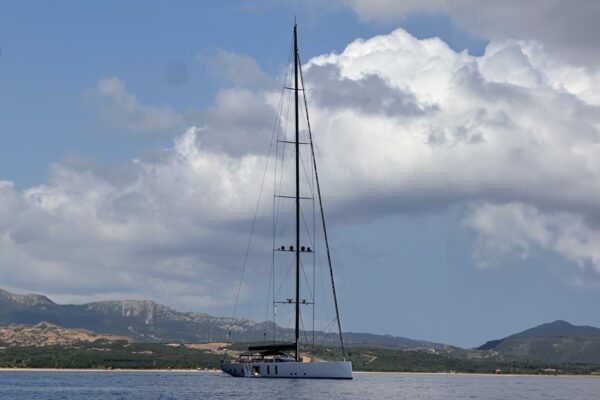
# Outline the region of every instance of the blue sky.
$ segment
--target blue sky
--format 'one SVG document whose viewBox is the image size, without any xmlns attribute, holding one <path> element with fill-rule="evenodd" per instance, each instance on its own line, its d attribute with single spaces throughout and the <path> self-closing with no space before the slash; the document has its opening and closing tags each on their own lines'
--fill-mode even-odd
<svg viewBox="0 0 600 400">
<path fill-rule="evenodd" d="M 182 135 L 189 124 L 217 123 L 217 100 L 229 90 L 262 100 L 262 89 L 223 73 L 218 57 L 229 54 L 246 68 L 255 64 L 262 75 L 275 79 L 286 62 L 294 16 L 299 20 L 302 62 L 330 53 L 343 54 L 345 47 L 359 38 L 367 39 L 402 28 L 412 36 L 403 43 L 421 44 L 420 39 L 438 37 L 452 49 L 452 57 L 482 57 L 489 41 L 510 49 L 507 40 L 515 41 L 534 67 L 552 79 L 561 74 L 547 65 L 565 65 L 581 75 L 571 90 L 571 81 L 548 84 L 549 103 L 536 112 L 535 118 L 563 112 L 557 105 L 577 96 L 573 115 L 589 115 L 599 105 L 593 87 L 595 49 L 582 46 L 577 53 L 564 50 L 565 44 L 520 18 L 510 30 L 503 21 L 482 28 L 469 23 L 461 7 L 450 13 L 434 5 L 374 10 L 360 2 L 320 2 L 234 1 L 228 2 L 164 1 L 50 2 L 5 2 L 0 8 L 0 179 L 14 183 L 3 204 L 15 197 L 24 203 L 14 210 L 25 210 L 32 195 L 56 190 L 72 201 L 84 202 L 109 184 L 119 188 L 118 178 L 105 178 L 131 166 L 131 160 L 153 158 Z M 594 244 L 597 212 L 586 205 L 590 194 L 573 187 L 572 200 L 549 196 L 540 200 L 523 185 L 517 188 L 491 180 L 490 189 L 472 189 L 470 178 L 438 182 L 433 168 L 414 189 L 403 174 L 387 177 L 407 189 L 399 194 L 356 195 L 356 201 L 333 199 L 333 238 L 344 329 L 366 331 L 472 346 L 554 319 L 600 326 L 596 305 L 600 302 L 600 272 L 595 252 L 569 242 L 569 234 L 587 235 L 582 242 Z M 153 253 L 136 242 L 133 253 L 120 249 L 101 266 L 91 261 L 111 245 L 103 235 L 92 235 L 85 244 L 59 239 L 56 248 L 81 245 L 88 252 L 65 258 L 31 243 L 48 233 L 48 247 L 62 230 L 60 211 L 31 223 L 31 211 L 0 214 L 2 231 L 24 239 L 11 244 L 11 260 L 0 267 L 6 281 L 0 287 L 21 292 L 42 292 L 59 301 L 81 302 L 118 296 L 153 298 L 176 308 L 228 315 L 231 305 L 214 294 L 230 274 L 219 272 L 219 264 L 240 262 L 226 255 L 212 254 L 206 267 L 197 268 L 193 257 L 204 260 L 208 256 L 184 250 L 207 218 L 199 214 L 194 227 L 177 227 L 185 244 L 168 247 L 177 265 L 165 258 L 147 271 L 137 266 L 126 273 L 117 269 L 145 263 Z M 543 176 L 523 169 L 533 193 L 547 190 L 578 165 L 560 159 L 566 140 L 548 140 L 549 153 L 524 153 L 526 157 L 542 157 L 541 164 L 565 165 Z M 148 133 L 125 122 L 108 121 L 118 105 L 110 102 L 135 97 L 135 112 L 165 115 L 167 128 Z M 481 74 L 504 89 L 539 96 L 546 88 L 533 87 L 526 76 L 499 77 L 503 71 L 492 66 Z M 571 116 L 564 116 L 564 131 L 548 131 L 515 117 L 516 128 L 530 129 L 538 137 L 569 137 Z M 497 221 L 490 229 L 492 216 L 502 219 L 504 214 L 525 222 L 532 234 L 514 233 Z M 361 81 L 356 71 L 341 57 L 335 61 L 346 80 Z M 397 87 L 431 103 L 427 92 L 407 81 Z M 171 268 L 186 279 L 202 281 L 202 289 L 169 280 Z M 419 206 L 427 202 L 419 190 L 423 186 L 440 198 L 440 206 Z M 585 128 L 592 137 L 598 136 L 598 119 L 587 117 Z M 520 56 L 510 53 L 508 71 L 521 71 Z M 105 270 L 114 272 L 115 285 L 97 278 Z M 425 64 L 447 56 L 442 46 L 434 45 L 427 51 L 444 53 Z M 488 11 L 475 8 L 472 15 L 487 19 Z M 545 52 L 541 57 L 530 43 L 542 43 Z M 94 213 L 96 223 L 103 223 L 100 207 Z M 369 75 L 368 59 L 366 55 L 360 66 Z M 247 224 L 239 223 L 238 234 L 243 237 Z M 462 171 L 480 167 L 457 163 Z M 498 167 L 498 177 L 514 174 Z M 502 142 L 486 141 L 500 151 Z M 450 190 L 451 185 L 465 186 L 464 191 Z M 529 8 L 513 11 L 533 15 Z M 85 188 L 86 179 L 99 185 Z M 464 131 L 468 132 L 474 125 L 465 122 Z M 465 103 L 469 94 L 456 94 Z M 395 82 L 390 74 L 383 81 Z M 369 42 L 376 51 L 379 42 Z"/>
<path fill-rule="evenodd" d="M 287 32 L 295 14 L 302 25 L 303 56 L 307 59 L 315 55 L 341 50 L 354 39 L 389 32 L 397 23 L 361 23 L 351 10 L 325 6 L 323 16 L 313 8 L 260 5 L 243 2 L 180 2 L 177 7 L 162 1 L 85 4 L 69 1 L 52 2 L 24 1 L 4 5 L 2 16 L 2 92 L 19 96 L 1 96 L 2 108 L 6 113 L 1 122 L 1 132 L 21 132 L 12 136 L 10 143 L 1 148 L 2 171 L 13 171 L 9 177 L 21 187 L 45 181 L 48 164 L 60 160 L 70 153 L 80 153 L 103 160 L 128 160 L 148 145 L 145 138 L 134 138 L 98 127 L 93 113 L 82 101 L 83 92 L 92 87 L 99 78 L 116 76 L 127 83 L 127 87 L 146 103 L 167 104 L 177 110 L 206 107 L 211 104 L 216 90 L 225 84 L 203 67 L 200 57 L 218 48 L 252 56 L 266 72 L 275 75 L 285 61 L 289 37 L 275 32 Z M 403 25 L 418 38 L 441 35 L 457 50 L 469 49 L 480 54 L 485 41 L 472 39 L 454 27 L 449 19 L 440 15 L 431 17 L 411 17 Z M 183 64 L 189 73 L 185 85 L 171 86 L 164 77 L 166 68 L 173 63 Z"/>
</svg>

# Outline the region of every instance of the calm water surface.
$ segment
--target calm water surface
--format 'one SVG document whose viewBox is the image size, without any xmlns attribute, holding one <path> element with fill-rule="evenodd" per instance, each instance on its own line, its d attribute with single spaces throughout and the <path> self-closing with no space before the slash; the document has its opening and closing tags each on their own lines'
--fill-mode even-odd
<svg viewBox="0 0 600 400">
<path fill-rule="evenodd" d="M 399 374 L 355 374 L 355 379 L 351 381 L 268 379 L 245 379 L 228 377 L 219 373 L 183 372 L 20 372 L 0 372 L 0 400 L 69 400 L 90 399 L 117 400 L 121 399 L 144 400 L 160 399 L 185 400 L 241 398 L 306 399 L 506 399 L 600 399 L 600 378 L 590 377 L 553 377 Z"/>
</svg>

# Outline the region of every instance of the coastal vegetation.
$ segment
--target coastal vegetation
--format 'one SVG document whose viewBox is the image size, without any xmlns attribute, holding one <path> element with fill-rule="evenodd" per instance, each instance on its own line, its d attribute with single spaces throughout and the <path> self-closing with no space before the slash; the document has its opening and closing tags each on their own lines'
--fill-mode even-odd
<svg viewBox="0 0 600 400">
<path fill-rule="evenodd" d="M 213 345 L 193 345 L 150 343 L 133 343 L 123 340 L 110 341 L 99 339 L 93 342 L 83 342 L 71 345 L 29 346 L 5 346 L 0 349 L 0 368 L 50 368 L 73 369 L 218 369 L 221 361 L 235 358 L 240 349 L 247 346 L 241 343 L 231 346 L 220 343 Z M 421 350 L 410 350 L 364 347 L 351 347 L 348 356 L 352 359 L 354 371 L 387 372 L 445 372 L 468 373 L 529 374 L 589 374 L 600 373 L 600 366 L 583 364 L 555 364 L 520 361 L 504 361 L 474 360 L 454 358 Z M 340 359 L 339 348 L 318 346 L 313 355 L 309 349 L 304 349 L 305 357 L 320 359 Z"/>
<path fill-rule="evenodd" d="M 153 302 L 133 300 L 99 302 L 80 305 L 59 305 L 41 294 L 17 295 L 0 289 L 0 368 L 92 368 L 175 369 L 218 368 L 221 361 L 233 359 L 251 343 L 262 342 L 265 331 L 275 330 L 276 337 L 291 337 L 292 333 L 289 329 L 249 320 L 227 318 L 198 313 L 182 313 Z M 586 374 L 600 371 L 600 328 L 572 325 L 565 321 L 554 321 L 499 339 L 488 341 L 477 349 L 470 349 L 444 344 L 387 335 L 348 332 L 344 333 L 347 355 L 353 362 L 354 371 L 423 372 Z M 316 348 L 303 348 L 303 357 L 324 360 L 340 359 L 342 355 L 339 348 L 337 336 L 316 332 Z M 224 343 L 229 331 L 233 332 L 232 338 L 237 343 L 228 345 Z M 310 337 L 309 332 L 302 332 L 303 336 Z"/>
<path fill-rule="evenodd" d="M 9 346 L 0 350 L 0 367 L 7 368 L 49 368 L 82 369 L 176 369 L 217 368 L 222 356 L 214 352 L 207 350 L 190 348 L 182 345 L 156 344 L 148 343 L 130 343 L 124 340 L 119 340 L 112 342 L 99 340 L 94 342 L 82 342 L 76 345 L 26 346 Z"/>
</svg>

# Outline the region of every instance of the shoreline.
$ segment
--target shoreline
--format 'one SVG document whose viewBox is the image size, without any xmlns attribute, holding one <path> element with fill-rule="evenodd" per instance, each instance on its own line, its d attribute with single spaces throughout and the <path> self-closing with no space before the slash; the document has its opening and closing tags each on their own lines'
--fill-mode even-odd
<svg viewBox="0 0 600 400">
<path fill-rule="evenodd" d="M 353 371 L 353 374 L 362 374 L 366 375 L 370 374 L 397 375 L 436 375 L 459 376 L 477 376 L 488 377 L 486 376 L 495 377 L 521 377 L 519 376 L 528 377 L 583 377 L 600 378 L 600 374 L 570 374 L 566 373 L 556 374 L 541 374 L 521 373 L 523 374 L 515 373 L 501 373 L 497 374 L 493 373 L 484 373 L 452 372 L 392 372 L 384 371 L 380 372 L 372 371 Z"/>
<path fill-rule="evenodd" d="M 455 376 L 470 376 L 493 377 L 571 377 L 594 378 L 600 378 L 600 374 L 505 374 L 483 373 L 449 372 L 394 372 L 384 371 L 380 372 L 374 371 L 352 371 L 356 375 L 432 375 Z M 0 372 L 85 372 L 103 372 L 101 373 L 124 372 L 161 373 L 201 373 L 220 374 L 221 370 L 211 369 L 202 370 L 194 369 L 82 369 L 50 368 L 6 368 L 2 367 Z"/>
<path fill-rule="evenodd" d="M 220 370 L 212 369 L 130 369 L 118 368 L 116 369 L 74 368 L 10 368 L 0 367 L 0 372 L 163 372 L 188 373 L 192 372 L 197 373 L 220 373 Z"/>
</svg>

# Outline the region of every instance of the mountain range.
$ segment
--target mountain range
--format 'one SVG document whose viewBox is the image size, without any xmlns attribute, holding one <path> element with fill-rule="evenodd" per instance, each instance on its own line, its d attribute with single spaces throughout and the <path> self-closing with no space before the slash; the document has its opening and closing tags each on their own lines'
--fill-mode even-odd
<svg viewBox="0 0 600 400">
<path fill-rule="evenodd" d="M 100 333 L 127 337 L 140 342 L 170 342 L 191 343 L 221 341 L 227 340 L 230 331 L 232 340 L 242 342 L 254 342 L 263 340 L 266 332 L 271 333 L 275 327 L 277 338 L 293 337 L 293 330 L 273 325 L 269 322 L 260 322 L 244 319 L 235 319 L 194 312 L 180 312 L 150 300 L 119 300 L 95 302 L 79 305 L 62 305 L 54 302 L 45 296 L 34 294 L 14 294 L 0 289 L 0 325 L 18 324 L 23 325 L 34 325 L 44 321 L 65 328 L 84 329 Z M 344 339 L 346 344 L 353 345 L 404 348 L 440 348 L 445 346 L 436 343 L 393 336 L 364 333 L 345 332 Z M 337 344 L 337 335 L 318 332 L 315 334 L 317 343 L 328 345 Z"/>
<path fill-rule="evenodd" d="M 180 312 L 150 300 L 119 300 L 95 302 L 78 305 L 64 305 L 55 303 L 46 296 L 35 294 L 14 294 L 0 289 L 0 325 L 12 325 L 12 329 L 4 329 L 4 336 L 12 338 L 10 343 L 20 343 L 19 335 L 40 331 L 56 342 L 60 336 L 71 335 L 85 337 L 119 337 L 138 342 L 183 343 L 223 342 L 229 339 L 236 342 L 260 342 L 274 330 L 279 338 L 293 338 L 293 331 L 267 322 L 260 322 L 244 319 L 236 319 L 195 312 Z M 422 350 L 447 357 L 476 360 L 503 361 L 531 361 L 555 364 L 600 364 L 600 329 L 589 326 L 575 326 L 565 321 L 559 320 L 519 332 L 501 339 L 491 340 L 476 349 L 463 349 L 459 347 L 395 336 L 366 333 L 344 332 L 344 341 L 347 346 L 389 348 L 408 350 Z M 316 343 L 327 346 L 338 344 L 337 335 L 316 332 Z M 86 330 L 86 333 L 61 331 L 57 328 Z M 27 328 L 43 322 L 48 325 Z M 20 342 L 30 342 L 24 338 Z"/>
</svg>

